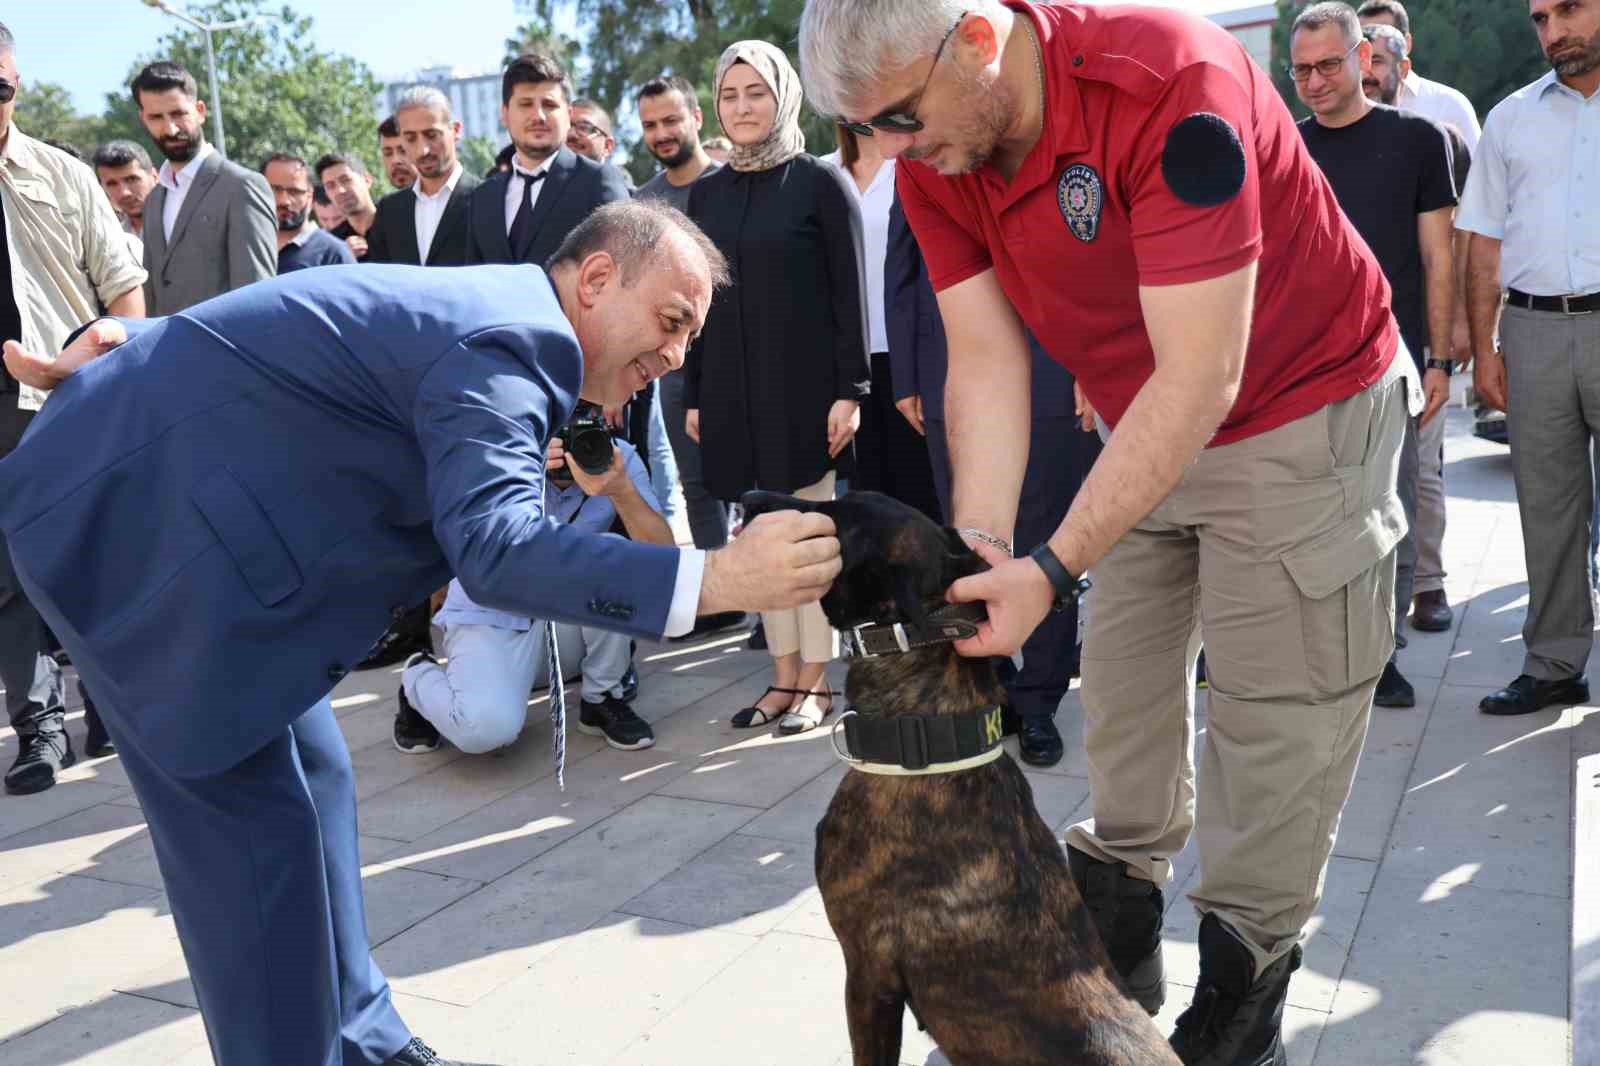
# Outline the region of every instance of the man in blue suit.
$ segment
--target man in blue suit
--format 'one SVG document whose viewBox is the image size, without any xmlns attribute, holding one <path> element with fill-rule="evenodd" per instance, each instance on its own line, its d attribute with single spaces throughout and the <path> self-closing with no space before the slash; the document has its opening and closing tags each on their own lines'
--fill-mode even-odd
<svg viewBox="0 0 1600 1066">
<path fill-rule="evenodd" d="M 370 953 L 362 911 L 352 770 L 327 695 L 400 607 L 457 578 L 476 601 L 498 609 L 656 638 L 689 630 L 697 611 L 783 607 L 818 598 L 838 571 L 838 544 L 827 519 L 791 513 L 751 527 L 730 547 L 710 554 L 578 532 L 543 513 L 545 445 L 579 398 L 612 403 L 678 366 L 727 267 L 689 220 L 662 204 L 622 202 L 597 213 L 570 235 L 549 268 L 495 265 L 444 272 L 392 265 L 300 273 L 242 289 L 162 320 L 95 322 L 53 363 L 8 343 L 7 367 L 29 384 L 61 382 L 18 449 L 0 467 L 0 523 L 21 581 L 86 678 L 144 809 L 216 1062 L 224 1066 L 429 1066 L 443 1062 L 405 1028 Z"/>
<path fill-rule="evenodd" d="M 921 252 L 897 199 L 890 212 L 885 275 L 885 298 L 892 374 L 897 408 L 927 437 L 936 493 L 947 517 L 951 512 L 951 465 L 944 418 L 944 396 L 948 359 L 943 323 Z M 1047 539 L 1059 525 L 1100 450 L 1099 437 L 1080 430 L 1075 413 L 1074 378 L 1029 335 L 1032 367 L 1030 448 L 1015 528 L 1015 554 L 1023 555 Z M 1009 702 L 1023 760 L 1034 766 L 1055 766 L 1064 755 L 1064 744 L 1053 718 L 1079 667 L 1078 637 L 1079 605 L 1075 602 L 1045 618 L 1024 643 L 1020 671 L 1001 660 Z"/>
</svg>

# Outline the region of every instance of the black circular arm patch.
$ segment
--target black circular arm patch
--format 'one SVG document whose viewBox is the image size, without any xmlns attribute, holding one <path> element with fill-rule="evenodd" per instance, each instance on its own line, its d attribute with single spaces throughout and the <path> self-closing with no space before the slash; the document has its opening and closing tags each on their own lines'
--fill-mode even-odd
<svg viewBox="0 0 1600 1066">
<path fill-rule="evenodd" d="M 1233 198 L 1242 189 L 1246 174 L 1246 159 L 1238 134 L 1226 120 L 1214 113 L 1198 112 L 1178 122 L 1168 133 L 1161 160 L 1163 177 L 1178 199 L 1196 206 L 1217 206 Z"/>
</svg>

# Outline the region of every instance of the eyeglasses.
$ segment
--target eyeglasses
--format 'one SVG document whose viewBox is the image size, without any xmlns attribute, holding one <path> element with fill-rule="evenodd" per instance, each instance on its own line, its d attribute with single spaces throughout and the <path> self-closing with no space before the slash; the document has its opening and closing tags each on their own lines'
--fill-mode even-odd
<svg viewBox="0 0 1600 1066">
<path fill-rule="evenodd" d="M 572 128 L 582 134 L 589 137 L 607 137 L 611 135 L 605 130 L 586 120 L 579 120 L 572 123 Z"/>
<path fill-rule="evenodd" d="M 910 113 L 887 111 L 864 122 L 852 122 L 839 119 L 836 124 L 856 135 L 872 137 L 877 129 L 898 134 L 912 134 L 922 130 L 925 126 L 915 115 L 915 105 Z M 934 54 L 933 64 L 921 88 L 914 99 L 919 105 L 939 64 L 944 47 L 970 12 L 962 12 L 945 34 Z"/>
<path fill-rule="evenodd" d="M 1308 82 L 1313 71 L 1325 78 L 1330 78 L 1338 74 L 1345 64 L 1348 58 L 1364 41 L 1359 40 L 1337 58 L 1327 58 L 1312 64 L 1287 64 L 1285 70 L 1295 82 Z"/>
</svg>

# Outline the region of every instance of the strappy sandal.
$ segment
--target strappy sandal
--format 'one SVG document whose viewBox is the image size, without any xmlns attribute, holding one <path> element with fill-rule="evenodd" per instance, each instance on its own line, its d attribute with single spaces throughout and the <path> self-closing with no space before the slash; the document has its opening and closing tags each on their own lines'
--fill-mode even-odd
<svg viewBox="0 0 1600 1066">
<path fill-rule="evenodd" d="M 815 729 L 834 712 L 834 697 L 839 694 L 830 689 L 822 690 L 800 690 L 806 696 L 828 696 L 828 704 L 821 714 L 814 717 L 814 713 L 801 713 L 792 709 L 779 721 L 778 732 L 783 735 L 798 735 Z"/>
<path fill-rule="evenodd" d="M 760 728 L 789 713 L 788 711 L 771 711 L 754 704 L 738 711 L 730 718 L 730 726 L 739 729 Z M 786 693 L 794 696 L 807 695 L 809 690 L 769 686 L 757 702 L 774 692 Z"/>
</svg>

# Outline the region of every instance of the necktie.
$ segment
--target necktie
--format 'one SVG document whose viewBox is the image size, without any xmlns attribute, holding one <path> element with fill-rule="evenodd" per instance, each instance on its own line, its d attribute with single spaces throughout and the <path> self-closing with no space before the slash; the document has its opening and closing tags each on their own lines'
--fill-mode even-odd
<svg viewBox="0 0 1600 1066">
<path fill-rule="evenodd" d="M 552 746 L 556 769 L 558 788 L 564 792 L 564 775 L 566 720 L 566 709 L 564 695 L 564 680 L 562 672 L 555 623 L 544 621 L 548 658 L 548 668 L 551 716 L 553 733 Z"/>
<path fill-rule="evenodd" d="M 532 175 L 514 171 L 514 175 L 522 180 L 524 185 L 521 200 L 515 215 L 508 235 L 513 254 L 516 258 L 521 258 L 532 236 L 533 189 L 534 183 L 542 181 L 547 171 Z"/>
</svg>

